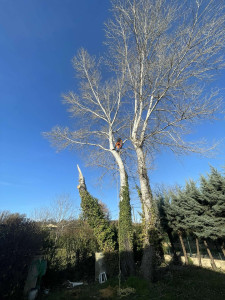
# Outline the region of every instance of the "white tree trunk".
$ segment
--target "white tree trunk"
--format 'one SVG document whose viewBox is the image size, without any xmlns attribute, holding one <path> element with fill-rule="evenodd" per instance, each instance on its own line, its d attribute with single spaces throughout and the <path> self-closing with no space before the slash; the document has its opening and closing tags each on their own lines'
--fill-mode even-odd
<svg viewBox="0 0 225 300">
<path fill-rule="evenodd" d="M 154 218 L 152 198 L 151 188 L 150 188 L 146 165 L 145 156 L 142 147 L 135 147 L 138 163 L 138 170 L 140 185 L 142 205 L 143 209 L 144 219 L 144 234 L 143 249 L 144 249 L 141 266 L 141 272 L 142 276 L 146 279 L 154 280 L 155 260 L 155 250 L 154 245 L 150 243 L 149 236 L 149 230 L 154 228 Z"/>
<path fill-rule="evenodd" d="M 120 180 L 120 190 L 121 192 L 123 186 L 124 188 L 127 184 L 127 178 L 125 169 L 124 164 L 121 158 L 119 153 L 114 150 L 111 151 L 111 152 L 114 157 L 117 164 L 119 168 Z M 120 201 L 122 201 L 121 194 L 120 196 Z"/>
<path fill-rule="evenodd" d="M 151 189 L 149 184 L 149 180 L 147 172 L 145 157 L 143 150 L 140 146 L 135 148 L 136 151 L 138 163 L 138 171 L 140 184 L 140 188 L 141 192 L 144 217 L 144 219 L 146 235 L 148 230 L 149 230 L 151 225 L 155 225 L 152 223 L 154 222 L 152 197 Z"/>
</svg>

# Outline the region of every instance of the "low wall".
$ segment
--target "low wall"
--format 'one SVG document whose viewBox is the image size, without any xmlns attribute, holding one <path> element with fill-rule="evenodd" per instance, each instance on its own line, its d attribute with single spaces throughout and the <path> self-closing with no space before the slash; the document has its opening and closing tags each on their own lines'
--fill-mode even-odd
<svg viewBox="0 0 225 300">
<path fill-rule="evenodd" d="M 222 260 L 214 259 L 215 263 L 217 268 L 222 270 L 225 271 L 225 260 Z M 210 259 L 208 258 L 201 258 L 202 266 L 202 267 L 206 268 L 210 268 L 211 270 L 211 266 Z M 194 265 L 199 266 L 198 259 L 195 257 L 190 257 Z M 172 256 L 170 255 L 164 255 L 165 261 L 168 262 L 172 259 Z M 181 256 L 181 260 L 184 264 L 185 263 L 185 259 L 184 256 Z"/>
</svg>

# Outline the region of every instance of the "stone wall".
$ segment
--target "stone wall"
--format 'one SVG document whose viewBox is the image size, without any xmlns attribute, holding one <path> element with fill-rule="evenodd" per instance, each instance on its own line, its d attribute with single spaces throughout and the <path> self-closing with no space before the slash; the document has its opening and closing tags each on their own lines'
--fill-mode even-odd
<svg viewBox="0 0 225 300">
<path fill-rule="evenodd" d="M 218 269 L 222 269 L 220 270 L 225 271 L 225 260 L 222 260 L 214 259 L 216 265 Z M 208 258 L 201 258 L 202 266 L 202 267 L 206 268 L 210 268 L 211 270 L 211 266 L 210 259 Z M 195 257 L 190 257 L 194 265 L 199 266 L 198 259 Z M 170 262 L 171 258 L 172 259 L 171 255 L 164 255 L 165 259 L 166 262 Z M 184 264 L 185 262 L 184 256 L 181 256 L 181 259 Z"/>
</svg>

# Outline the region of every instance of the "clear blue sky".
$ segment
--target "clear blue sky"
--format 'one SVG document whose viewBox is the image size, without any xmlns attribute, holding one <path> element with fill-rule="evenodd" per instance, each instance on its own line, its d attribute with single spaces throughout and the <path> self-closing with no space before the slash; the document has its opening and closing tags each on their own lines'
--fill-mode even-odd
<svg viewBox="0 0 225 300">
<path fill-rule="evenodd" d="M 106 0 L 22 0 L 18 1 L 8 0 L 0 0 L 0 150 L 0 209 L 29 214 L 35 208 L 46 206 L 58 195 L 64 193 L 69 193 L 78 209 L 80 201 L 77 189 L 78 179 L 76 164 L 80 165 L 90 192 L 107 204 L 113 217 L 117 217 L 118 207 L 117 190 L 116 185 L 109 177 L 105 178 L 104 187 L 98 185 L 98 178 L 101 173 L 99 169 L 85 168 L 84 163 L 79 154 L 66 151 L 57 153 L 41 135 L 42 131 L 49 131 L 54 125 L 68 125 L 72 122 L 61 102 L 61 94 L 76 88 L 71 60 L 79 47 L 84 47 L 92 54 L 98 55 L 103 49 L 102 43 L 104 38 L 103 23 L 109 16 L 110 3 Z M 225 145 L 223 141 L 218 149 L 218 156 L 213 159 L 200 158 L 196 156 L 181 157 L 177 158 L 167 152 L 160 154 L 155 161 L 155 170 L 150 172 L 151 183 L 154 185 L 158 183 L 171 184 L 184 184 L 187 178 L 198 179 L 200 174 L 204 174 L 209 171 L 209 164 L 219 168 L 225 165 Z M 196 137 L 203 136 L 211 141 L 218 138 L 223 138 L 225 130 L 225 120 L 216 123 L 201 125 L 196 132 Z M 225 73 L 214 83 L 220 87 L 224 87 Z M 132 202 L 135 207 L 140 206 L 135 195 L 132 193 Z"/>
</svg>

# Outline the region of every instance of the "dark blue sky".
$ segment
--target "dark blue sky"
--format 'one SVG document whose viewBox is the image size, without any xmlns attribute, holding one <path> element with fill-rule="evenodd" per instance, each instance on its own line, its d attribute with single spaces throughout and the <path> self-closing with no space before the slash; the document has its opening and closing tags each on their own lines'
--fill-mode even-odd
<svg viewBox="0 0 225 300">
<path fill-rule="evenodd" d="M 58 195 L 69 192 L 78 209 L 80 201 L 76 186 L 78 179 L 76 164 L 79 164 L 86 178 L 86 182 L 91 193 L 106 203 L 112 212 L 112 217 L 116 217 L 118 210 L 117 188 L 115 183 L 109 178 L 105 177 L 104 187 L 98 185 L 98 177 L 101 173 L 99 169 L 85 168 L 84 162 L 77 152 L 71 153 L 67 151 L 57 153 L 41 135 L 42 131 L 49 131 L 54 125 L 68 125 L 72 122 L 61 102 L 61 94 L 71 90 L 76 90 L 75 75 L 71 63 L 71 59 L 80 47 L 87 48 L 90 53 L 97 55 L 103 51 L 102 43 L 104 38 L 103 22 L 110 16 L 108 10 L 110 3 L 106 0 L 25 0 L 0 0 L 0 7 L 0 139 L 1 143 L 0 154 L 0 209 L 29 214 L 35 208 L 46 206 Z M 169 184 L 184 184 L 185 180 L 189 178 L 198 179 L 199 175 L 209 171 L 209 164 L 219 168 L 224 165 L 225 155 L 224 142 L 218 147 L 218 156 L 213 159 L 200 158 L 196 156 L 192 156 L 175 158 L 171 153 L 164 152 L 158 156 L 155 163 L 155 169 L 150 174 L 152 184 L 162 183 Z M 213 124 L 207 123 L 200 126 L 196 132 L 196 138 L 200 136 L 207 138 L 211 141 L 217 138 L 223 138 L 225 130 L 225 122 L 223 120 Z M 225 77 L 224 72 L 215 84 L 220 87 L 224 87 Z M 134 194 L 132 202 L 136 208 L 140 206 Z"/>
</svg>

